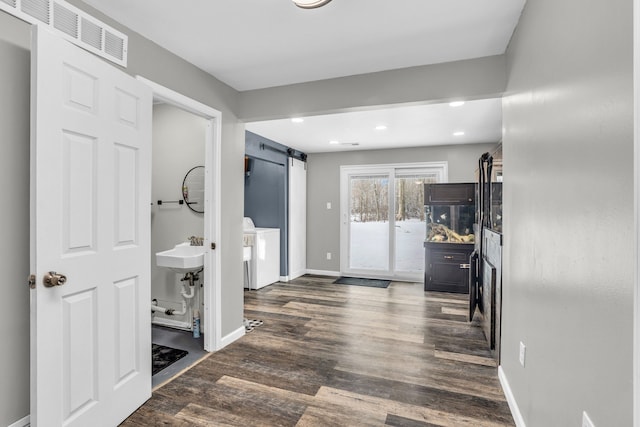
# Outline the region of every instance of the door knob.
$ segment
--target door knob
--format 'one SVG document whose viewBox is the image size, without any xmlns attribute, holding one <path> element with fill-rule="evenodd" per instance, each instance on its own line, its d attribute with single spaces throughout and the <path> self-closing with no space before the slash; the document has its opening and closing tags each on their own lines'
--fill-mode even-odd
<svg viewBox="0 0 640 427">
<path fill-rule="evenodd" d="M 54 271 L 50 271 L 50 272 L 46 274 L 43 278 L 43 285 L 46 287 L 51 287 L 60 286 L 67 282 L 67 277 L 63 274 L 58 273 Z"/>
</svg>

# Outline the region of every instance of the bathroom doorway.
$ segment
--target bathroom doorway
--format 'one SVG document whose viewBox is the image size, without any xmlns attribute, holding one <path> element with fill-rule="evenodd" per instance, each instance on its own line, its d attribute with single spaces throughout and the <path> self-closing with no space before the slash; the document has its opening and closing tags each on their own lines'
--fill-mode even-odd
<svg viewBox="0 0 640 427">
<path fill-rule="evenodd" d="M 202 279 L 204 271 L 202 266 L 194 265 L 193 269 L 178 271 L 163 265 L 156 257 L 157 253 L 176 252 L 175 245 L 203 245 L 205 207 L 203 206 L 205 140 L 207 120 L 168 103 L 155 101 L 153 105 L 152 125 L 151 230 L 150 253 L 151 265 L 152 383 L 154 387 L 168 380 L 206 355 L 199 322 L 203 320 L 200 313 L 204 312 Z M 204 250 L 203 246 L 186 249 Z"/>
<path fill-rule="evenodd" d="M 152 154 L 153 158 L 151 222 L 151 285 L 152 305 L 165 307 L 174 313 L 169 315 L 159 311 L 154 312 L 154 328 L 152 341 L 171 347 L 182 347 L 191 353 L 153 381 L 154 386 L 171 377 L 170 373 L 183 365 L 189 366 L 208 352 L 221 348 L 220 307 L 220 249 L 215 247 L 220 233 L 220 166 L 221 116 L 220 112 L 139 76 L 136 78 L 152 88 L 154 101 Z M 179 244 L 191 243 L 203 246 L 204 265 L 191 276 L 157 266 L 156 253 L 170 249 Z M 189 181 L 194 174 L 203 182 L 198 190 L 203 198 L 197 207 L 185 188 L 196 189 Z M 201 338 L 193 338 L 194 315 L 197 311 L 200 323 Z"/>
</svg>

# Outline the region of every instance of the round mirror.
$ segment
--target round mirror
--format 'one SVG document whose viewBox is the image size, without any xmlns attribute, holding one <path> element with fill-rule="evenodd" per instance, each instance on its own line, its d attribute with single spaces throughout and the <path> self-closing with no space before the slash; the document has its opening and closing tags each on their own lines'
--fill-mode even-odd
<svg viewBox="0 0 640 427">
<path fill-rule="evenodd" d="M 204 193 L 205 187 L 204 174 L 205 170 L 204 166 L 196 166 L 188 171 L 183 181 L 182 188 L 182 193 L 184 201 L 191 210 L 198 213 L 204 213 Z"/>
</svg>

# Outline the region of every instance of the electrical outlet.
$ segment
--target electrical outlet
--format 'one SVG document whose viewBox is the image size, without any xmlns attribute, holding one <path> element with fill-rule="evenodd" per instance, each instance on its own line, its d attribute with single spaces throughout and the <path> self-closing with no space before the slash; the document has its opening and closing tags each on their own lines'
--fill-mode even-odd
<svg viewBox="0 0 640 427">
<path fill-rule="evenodd" d="M 519 360 L 520 364 L 524 367 L 525 365 L 526 347 L 524 343 L 522 342 L 520 342 L 519 355 Z"/>
<path fill-rule="evenodd" d="M 583 411 L 582 423 L 582 427 L 595 427 L 594 423 L 591 420 L 586 412 L 587 411 Z"/>
<path fill-rule="evenodd" d="M 327 260 L 331 260 L 332 259 L 332 255 L 331 252 L 327 252 L 326 257 Z"/>
</svg>

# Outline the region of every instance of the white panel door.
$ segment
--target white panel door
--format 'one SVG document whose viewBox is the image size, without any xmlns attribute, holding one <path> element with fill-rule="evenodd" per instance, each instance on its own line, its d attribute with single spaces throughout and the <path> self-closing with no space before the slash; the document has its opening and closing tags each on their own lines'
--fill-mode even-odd
<svg viewBox="0 0 640 427">
<path fill-rule="evenodd" d="M 32 125 L 31 266 L 37 280 L 31 292 L 31 426 L 115 426 L 151 396 L 150 271 L 150 182 L 152 93 L 146 86 L 94 56 L 34 25 L 32 53 Z M 66 283 L 46 288 L 42 279 L 50 270 L 66 275 Z"/>
<path fill-rule="evenodd" d="M 306 171 L 306 163 L 297 159 L 291 158 L 289 162 L 289 209 L 288 254 L 289 258 L 288 267 L 288 275 L 290 280 L 294 279 L 306 273 L 306 204 L 307 200 Z"/>
</svg>

